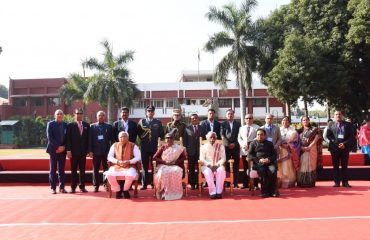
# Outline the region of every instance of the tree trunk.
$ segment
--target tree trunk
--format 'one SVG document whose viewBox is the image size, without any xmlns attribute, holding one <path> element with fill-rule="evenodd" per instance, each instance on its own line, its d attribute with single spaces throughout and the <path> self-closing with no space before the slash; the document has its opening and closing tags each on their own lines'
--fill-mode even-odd
<svg viewBox="0 0 370 240">
<path fill-rule="evenodd" d="M 108 96 L 107 112 L 108 119 L 107 120 L 108 123 L 111 124 L 113 123 L 113 102 L 111 96 Z"/>
<path fill-rule="evenodd" d="M 327 103 L 327 119 L 330 119 L 330 111 L 329 100 Z"/>
<path fill-rule="evenodd" d="M 291 113 L 290 102 L 288 99 L 285 105 L 286 110 L 286 114 L 290 119 L 291 117 Z"/>
<path fill-rule="evenodd" d="M 302 100 L 304 101 L 304 106 L 305 116 L 308 116 L 308 105 L 306 100 Z"/>
<path fill-rule="evenodd" d="M 244 122 L 243 120 L 245 115 L 246 105 L 245 98 L 246 100 L 246 91 L 244 83 L 241 83 L 239 73 L 237 77 L 238 78 L 237 81 L 239 82 L 239 86 L 240 102 L 240 121 L 242 126 L 244 126 Z"/>
</svg>

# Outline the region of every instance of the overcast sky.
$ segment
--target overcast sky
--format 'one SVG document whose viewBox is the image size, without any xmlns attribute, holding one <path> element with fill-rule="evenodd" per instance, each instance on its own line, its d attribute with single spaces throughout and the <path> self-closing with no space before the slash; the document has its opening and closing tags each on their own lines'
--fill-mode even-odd
<svg viewBox="0 0 370 240">
<path fill-rule="evenodd" d="M 218 25 L 207 20 L 205 15 L 211 5 L 220 7 L 227 3 L 233 2 L 239 5 L 241 1 L 213 0 L 116 0 L 66 0 L 62 1 L 44 0 L 2 0 L 0 8 L 0 45 L 3 49 L 0 58 L 0 83 L 9 86 L 9 77 L 13 79 L 66 77 L 73 72 L 82 72 L 81 61 L 87 57 L 93 56 L 101 59 L 102 49 L 98 43 L 107 38 L 113 45 L 113 51 L 116 55 L 126 50 L 135 50 L 134 61 L 128 65 L 133 78 L 137 83 L 152 82 L 172 82 L 177 80 L 183 70 L 198 70 L 198 49 L 202 49 L 210 35 L 220 30 Z M 273 10 L 283 4 L 287 4 L 291 0 L 260 0 L 258 6 L 253 12 L 253 18 L 266 17 Z M 225 52 L 218 52 L 213 55 L 200 51 L 200 70 L 212 70 Z"/>
</svg>

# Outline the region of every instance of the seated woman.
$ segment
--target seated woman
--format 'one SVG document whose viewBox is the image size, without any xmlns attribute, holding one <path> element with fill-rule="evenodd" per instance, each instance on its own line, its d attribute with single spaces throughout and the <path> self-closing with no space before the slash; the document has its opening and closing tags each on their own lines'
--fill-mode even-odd
<svg viewBox="0 0 370 240">
<path fill-rule="evenodd" d="M 309 118 L 306 116 L 301 119 L 302 124 L 302 128 L 298 131 L 300 134 L 301 143 L 302 143 L 301 147 L 300 166 L 298 170 L 297 186 L 302 187 L 314 187 L 315 185 L 317 174 L 316 170 L 322 156 L 320 141 L 321 137 L 319 133 L 319 129 L 311 126 Z"/>
<path fill-rule="evenodd" d="M 156 189 L 156 195 L 158 199 L 171 200 L 181 199 L 183 192 L 182 182 L 183 170 L 183 161 L 187 158 L 185 148 L 177 144 L 174 144 L 174 136 L 169 133 L 165 135 L 166 144 L 160 147 L 152 158 L 155 160 L 157 165 L 156 172 L 154 175 L 154 182 Z"/>
<path fill-rule="evenodd" d="M 291 143 L 295 141 L 293 140 L 299 141 L 298 136 L 294 127 L 290 125 L 290 118 L 286 115 L 282 120 L 282 125 L 280 128 L 282 138 L 282 142 L 279 148 L 279 157 L 277 161 L 278 163 L 278 179 L 280 184 L 282 188 L 287 188 L 295 186 L 296 176 L 296 171 L 293 162 L 294 160 L 299 161 L 296 153 L 295 155 L 294 148 L 291 147 Z"/>
</svg>

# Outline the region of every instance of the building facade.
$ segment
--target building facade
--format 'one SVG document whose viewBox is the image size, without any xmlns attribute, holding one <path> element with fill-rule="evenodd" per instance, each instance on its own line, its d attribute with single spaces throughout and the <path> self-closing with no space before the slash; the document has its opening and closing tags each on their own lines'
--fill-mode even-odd
<svg viewBox="0 0 370 240">
<path fill-rule="evenodd" d="M 171 120 L 172 112 L 173 108 L 181 108 L 185 118 L 188 118 L 191 114 L 196 113 L 202 118 L 206 118 L 208 108 L 215 108 L 218 114 L 218 119 L 222 121 L 226 115 L 226 110 L 230 108 L 234 109 L 236 119 L 240 119 L 240 108 L 239 91 L 234 81 L 227 81 L 227 90 L 222 90 L 212 82 L 212 71 L 203 71 L 199 72 L 187 71 L 182 73 L 181 77 L 176 82 L 162 83 L 140 83 L 136 85 L 141 91 L 140 98 L 136 100 L 133 107 L 131 107 L 131 118 L 135 119 L 139 119 L 145 116 L 145 107 L 150 104 L 156 106 L 155 117 L 161 119 L 164 124 Z M 72 114 L 76 107 L 82 107 L 82 102 L 76 102 L 71 106 L 67 106 L 59 95 L 59 89 L 63 84 L 67 83 L 67 79 L 63 78 L 51 78 L 47 79 L 9 79 L 9 105 L 0 105 L 0 115 L 2 120 L 6 120 L 13 116 L 40 116 L 45 117 L 53 115 L 56 109 L 61 109 L 67 114 Z M 251 113 L 257 118 L 263 119 L 266 113 L 271 113 L 280 119 L 284 114 L 284 105 L 275 98 L 268 94 L 266 86 L 262 85 L 255 76 L 251 90 L 247 91 L 246 96 L 246 112 Z M 95 115 L 97 111 L 104 109 L 97 103 L 92 103 L 87 106 L 86 111 L 86 115 L 91 121 L 95 121 Z M 119 106 L 116 107 L 117 117 L 119 116 L 118 111 Z"/>
</svg>

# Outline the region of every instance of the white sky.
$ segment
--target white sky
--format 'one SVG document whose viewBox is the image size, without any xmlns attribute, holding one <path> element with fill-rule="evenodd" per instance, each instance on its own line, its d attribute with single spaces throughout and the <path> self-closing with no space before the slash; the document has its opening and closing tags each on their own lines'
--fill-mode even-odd
<svg viewBox="0 0 370 240">
<path fill-rule="evenodd" d="M 172 82 L 177 80 L 183 70 L 197 70 L 198 66 L 197 54 L 198 48 L 202 49 L 210 35 L 220 30 L 218 25 L 207 20 L 205 15 L 211 5 L 220 7 L 227 3 L 232 2 L 238 4 L 242 1 L 218 0 L 107 0 L 103 1 L 93 0 L 66 0 L 62 1 L 44 0 L 2 0 L 0 6 L 0 45 L 3 49 L 0 59 L 0 83 L 8 87 L 9 79 L 62 77 L 66 77 L 73 72 L 82 72 L 81 63 L 84 58 L 93 56 L 102 59 L 102 49 L 99 43 L 106 38 L 113 44 L 113 51 L 115 55 L 126 50 L 135 50 L 134 61 L 128 65 L 134 80 L 139 83 L 150 82 Z M 254 18 L 265 17 L 274 9 L 283 4 L 287 4 L 291 0 L 260 0 L 258 6 L 253 13 Z M 200 70 L 211 70 L 222 57 L 223 52 L 218 52 L 214 55 L 201 51 Z"/>
</svg>

